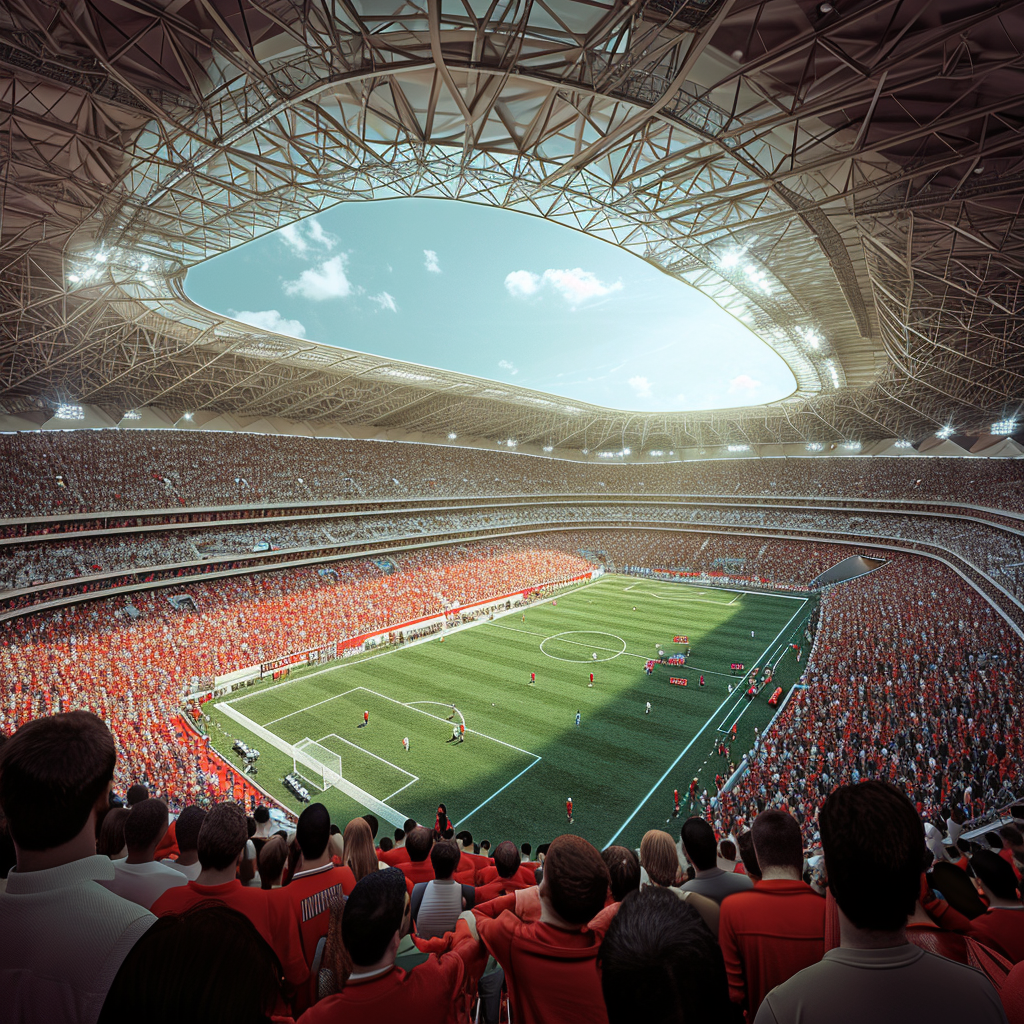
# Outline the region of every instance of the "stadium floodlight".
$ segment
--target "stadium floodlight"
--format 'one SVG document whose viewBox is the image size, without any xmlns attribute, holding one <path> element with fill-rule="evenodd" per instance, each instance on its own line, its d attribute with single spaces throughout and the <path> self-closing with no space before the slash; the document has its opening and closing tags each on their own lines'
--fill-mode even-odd
<svg viewBox="0 0 1024 1024">
<path fill-rule="evenodd" d="M 553 450 L 553 446 L 549 445 L 543 447 L 543 451 L 546 452 L 552 452 Z"/>
<path fill-rule="evenodd" d="M 862 443 L 858 441 L 848 441 L 843 443 L 842 447 L 846 450 L 853 451 L 859 451 L 862 447 Z"/>
<path fill-rule="evenodd" d="M 815 452 L 822 451 L 824 446 L 820 443 L 815 443 L 807 443 L 805 447 L 807 451 L 811 451 Z"/>
<path fill-rule="evenodd" d="M 808 328 L 799 331 L 799 332 L 807 344 L 813 349 L 817 349 L 820 347 L 821 339 L 814 329 Z"/>
<path fill-rule="evenodd" d="M 905 449 L 913 447 L 913 442 L 909 440 L 899 440 L 895 442 L 894 447 L 900 449 Z"/>
<path fill-rule="evenodd" d="M 990 433 L 994 435 L 1010 436 L 1016 432 L 1017 427 L 1015 419 L 1003 419 L 992 424 Z"/>
<path fill-rule="evenodd" d="M 750 450 L 750 446 L 745 444 L 732 444 L 727 446 L 729 452 L 742 452 Z"/>
<path fill-rule="evenodd" d="M 945 440 L 952 436 L 954 432 L 954 426 L 945 426 L 936 432 L 936 437 Z"/>
<path fill-rule="evenodd" d="M 584 455 L 588 455 L 589 453 L 589 448 L 585 448 L 580 451 Z"/>
<path fill-rule="evenodd" d="M 449 432 L 447 436 L 448 440 L 453 440 L 457 439 L 457 434 L 454 432 Z"/>
<path fill-rule="evenodd" d="M 191 421 L 193 417 L 192 412 L 187 411 L 182 414 L 182 419 L 187 421 Z"/>
<path fill-rule="evenodd" d="M 81 405 L 67 404 L 60 404 L 56 409 L 54 413 L 54 418 L 69 420 L 80 420 L 84 419 L 84 410 Z"/>
<path fill-rule="evenodd" d="M 654 457 L 664 456 L 664 450 L 653 450 L 648 453 L 649 456 Z"/>
<path fill-rule="evenodd" d="M 670 456 L 674 456 L 674 451 L 670 451 L 669 454 Z"/>
<path fill-rule="evenodd" d="M 68 280 L 73 283 L 78 283 L 81 279 L 79 275 L 75 274 L 68 274 Z"/>
<path fill-rule="evenodd" d="M 129 420 L 137 420 L 141 419 L 141 413 L 135 410 L 127 410 L 123 415 L 122 419 Z"/>
<path fill-rule="evenodd" d="M 722 267 L 727 269 L 735 267 L 739 263 L 743 250 L 734 248 L 727 251 L 719 257 L 719 262 Z"/>
<path fill-rule="evenodd" d="M 508 448 L 515 448 L 517 445 L 517 440 L 509 438 L 506 443 Z"/>
<path fill-rule="evenodd" d="M 624 448 L 621 453 L 624 456 L 630 455 L 632 450 L 628 448 Z"/>
</svg>

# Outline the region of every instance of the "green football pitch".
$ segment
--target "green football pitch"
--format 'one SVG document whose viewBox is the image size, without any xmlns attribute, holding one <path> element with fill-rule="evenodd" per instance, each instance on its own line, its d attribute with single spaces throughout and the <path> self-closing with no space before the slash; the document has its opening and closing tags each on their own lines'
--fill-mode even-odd
<svg viewBox="0 0 1024 1024">
<path fill-rule="evenodd" d="M 775 711 L 766 702 L 774 684 L 750 702 L 730 665 L 775 666 L 775 683 L 789 689 L 802 669 L 788 644 L 801 642 L 815 597 L 718 589 L 608 575 L 549 601 L 437 637 L 380 651 L 330 666 L 305 668 L 285 681 L 230 695 L 213 706 L 212 741 L 235 764 L 231 743 L 238 737 L 261 750 L 258 782 L 295 811 L 302 807 L 280 781 L 294 766 L 291 756 L 245 726 L 254 723 L 286 745 L 309 739 L 339 755 L 346 783 L 385 803 L 397 817 L 432 823 L 438 802 L 444 802 L 455 825 L 495 844 L 505 838 L 537 845 L 569 830 L 602 847 L 613 841 L 636 847 L 647 828 L 668 826 L 674 787 L 680 790 L 685 815 L 688 783 L 695 776 L 713 794 L 716 774 L 729 775 L 716 747 L 736 722 L 738 730 L 731 754 L 737 763 Z M 322 801 L 341 825 L 366 807 L 339 788 L 307 786 L 313 799 Z M 656 665 L 652 677 L 645 673 L 647 659 L 683 649 L 672 638 L 685 635 L 691 646 L 685 667 Z M 465 743 L 452 744 L 451 704 L 465 727 Z M 566 797 L 573 799 L 575 821 L 567 823 Z M 317 775 L 300 764 L 297 770 L 308 780 Z M 671 677 L 688 679 L 687 687 L 670 684 Z M 393 826 L 381 820 L 382 836 Z"/>
</svg>

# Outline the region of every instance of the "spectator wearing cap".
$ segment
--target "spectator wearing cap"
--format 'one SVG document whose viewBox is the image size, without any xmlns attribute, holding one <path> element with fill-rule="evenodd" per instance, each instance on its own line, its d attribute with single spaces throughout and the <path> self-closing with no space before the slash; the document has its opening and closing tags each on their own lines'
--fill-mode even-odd
<svg viewBox="0 0 1024 1024">
<path fill-rule="evenodd" d="M 285 980 L 292 986 L 301 985 L 309 975 L 296 919 L 284 890 L 272 891 L 243 886 L 235 875 L 244 855 L 248 834 L 245 814 L 237 804 L 222 803 L 213 806 L 207 813 L 198 836 L 198 855 L 202 870 L 197 880 L 166 891 L 152 907 L 155 915 L 179 914 L 200 903 L 210 901 L 224 904 L 244 914 L 273 949 L 281 965 Z"/>
<path fill-rule="evenodd" d="M 585 925 L 603 908 L 610 884 L 609 872 L 597 849 L 579 836 L 564 835 L 552 841 L 545 860 L 543 881 L 538 889 L 542 908 L 540 921 L 525 922 L 508 910 L 493 919 L 469 910 L 462 915 L 472 933 L 503 968 L 508 988 L 512 1019 L 522 1024 L 558 1021 L 562 1024 L 598 1024 L 607 1020 L 597 966 L 600 941 Z"/>
<path fill-rule="evenodd" d="M 112 882 L 106 883 L 108 888 L 123 898 L 149 909 L 167 889 L 186 884 L 188 880 L 182 873 L 157 861 L 155 857 L 156 851 L 168 827 L 168 809 L 163 800 L 147 798 L 133 804 L 125 821 L 125 841 L 128 852 L 126 859 L 114 861 L 115 876 Z"/>
<path fill-rule="evenodd" d="M 319 940 L 327 935 L 331 902 L 339 901 L 354 889 L 357 880 L 349 867 L 334 865 L 329 844 L 331 823 L 329 813 L 322 803 L 313 803 L 306 807 L 299 816 L 296 832 L 296 840 L 301 852 L 301 860 L 283 892 L 289 899 L 299 927 L 306 965 L 312 965 Z"/>
<path fill-rule="evenodd" d="M 190 881 L 197 880 L 202 868 L 199 862 L 197 846 L 199 833 L 206 815 L 204 809 L 194 806 L 187 806 L 179 814 L 176 824 L 176 834 L 179 853 L 177 859 L 164 859 L 161 863 L 181 873 Z"/>
<path fill-rule="evenodd" d="M 433 955 L 407 972 L 394 964 L 401 940 L 411 931 L 411 906 L 402 872 L 388 868 L 367 874 L 359 880 L 343 907 L 332 908 L 331 935 L 323 960 L 336 991 L 322 999 L 300 1017 L 300 1024 L 380 1024 L 387 1021 L 415 1020 L 419 1024 L 444 1024 L 455 1019 L 455 1006 L 466 975 L 467 963 L 477 957 L 476 943 L 466 938 L 442 955 Z"/>
<path fill-rule="evenodd" d="M 452 877 L 460 858 L 459 850 L 453 839 L 433 843 L 430 852 L 430 858 L 435 877 L 428 881 L 415 883 L 412 894 L 412 915 L 418 937 L 426 938 L 439 936 L 453 930 L 462 911 L 473 907 L 474 895 L 473 886 L 460 883 Z"/>
<path fill-rule="evenodd" d="M 818 819 L 830 889 L 837 904 L 840 946 L 825 953 L 821 962 L 803 970 L 767 994 L 757 1013 L 754 1024 L 820 1024 L 862 1024 L 866 1021 L 962 1019 L 977 1024 L 1003 1024 L 1006 1018 L 994 987 L 980 972 L 927 952 L 907 941 L 906 925 L 918 898 L 925 851 L 923 825 L 914 806 L 896 787 L 878 780 L 840 787 L 826 799 Z"/>
<path fill-rule="evenodd" d="M 733 872 L 726 872 L 717 866 L 717 845 L 713 829 L 703 818 L 691 817 L 681 826 L 681 841 L 685 856 L 694 869 L 695 877 L 681 887 L 683 892 L 694 892 L 720 903 L 730 894 L 750 890 L 754 885 L 749 877 Z"/>
<path fill-rule="evenodd" d="M 0 801 L 15 848 L 17 862 L 8 875 L 6 890 L 0 894 L 0 986 L 3 1020 L 17 1022 L 57 1021 L 90 1024 L 96 1021 L 109 988 L 126 955 L 156 919 L 149 911 L 112 893 L 104 884 L 114 881 L 115 869 L 110 859 L 96 854 L 96 822 L 107 807 L 116 760 L 115 741 L 101 719 L 85 711 L 36 719 L 22 726 L 0 747 Z"/>
<path fill-rule="evenodd" d="M 721 951 L 699 914 L 664 888 L 652 887 L 628 893 L 610 926 L 600 949 L 601 986 L 609 1024 L 632 1024 L 637 1021 L 679 1022 L 690 1021 L 725 1023 L 736 1017 L 729 1003 L 727 980 Z"/>
<path fill-rule="evenodd" d="M 1020 899 L 1019 884 L 1010 867 L 1002 857 L 992 851 L 980 850 L 970 860 L 979 887 L 988 904 L 988 909 L 979 917 L 972 920 L 970 934 L 983 943 L 997 950 L 1015 964 L 1024 962 L 1024 905 Z"/>
<path fill-rule="evenodd" d="M 718 934 L 728 977 L 730 998 L 753 1018 L 767 992 L 804 968 L 820 961 L 824 951 L 825 900 L 802 880 L 803 858 L 800 824 L 783 810 L 765 810 L 752 823 L 752 837 L 761 877 L 752 890 L 734 894 L 722 903 Z"/>
</svg>

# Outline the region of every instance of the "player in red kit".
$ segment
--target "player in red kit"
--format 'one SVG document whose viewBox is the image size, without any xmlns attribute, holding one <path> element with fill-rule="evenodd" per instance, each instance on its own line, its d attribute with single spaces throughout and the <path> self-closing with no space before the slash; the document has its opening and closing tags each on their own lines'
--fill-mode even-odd
<svg viewBox="0 0 1024 1024">
<path fill-rule="evenodd" d="M 364 711 L 363 718 L 363 722 L 364 726 L 368 724 L 368 720 L 369 716 L 368 711 Z"/>
<path fill-rule="evenodd" d="M 699 682 L 699 686 L 704 688 L 705 684 L 705 680 L 703 675 L 700 675 Z"/>
<path fill-rule="evenodd" d="M 592 685 L 594 681 L 594 674 L 590 672 L 589 677 L 589 681 Z"/>
<path fill-rule="evenodd" d="M 530 684 L 530 685 L 534 685 L 535 681 L 535 673 L 531 671 Z"/>
<path fill-rule="evenodd" d="M 570 825 L 574 822 L 573 816 L 573 805 L 571 797 L 568 797 L 566 803 L 567 818 Z"/>
<path fill-rule="evenodd" d="M 674 809 L 673 816 L 678 817 L 680 810 L 679 793 L 678 789 L 674 789 Z"/>
</svg>

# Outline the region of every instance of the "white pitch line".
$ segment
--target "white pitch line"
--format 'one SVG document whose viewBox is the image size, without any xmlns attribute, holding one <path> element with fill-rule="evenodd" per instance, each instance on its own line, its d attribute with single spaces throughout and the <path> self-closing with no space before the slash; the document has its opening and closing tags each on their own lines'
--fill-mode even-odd
<svg viewBox="0 0 1024 1024">
<path fill-rule="evenodd" d="M 319 745 L 324 746 L 323 740 L 327 738 L 334 738 L 341 742 L 374 758 L 417 781 L 419 780 L 414 774 L 358 745 L 335 734 L 331 733 L 316 741 Z M 335 751 L 330 751 L 333 753 L 340 753 Z M 330 746 L 325 748 L 330 750 Z"/>
<path fill-rule="evenodd" d="M 364 687 L 356 687 L 343 693 L 337 694 L 296 711 L 291 712 L 279 718 L 263 724 L 264 729 L 270 726 L 286 719 L 305 712 L 321 705 L 348 695 Z"/>
<path fill-rule="evenodd" d="M 595 651 L 602 651 L 615 654 L 629 656 L 643 660 L 648 660 L 645 656 L 633 654 L 624 650 L 617 652 L 610 649 L 575 641 L 561 640 L 561 634 L 547 635 L 519 629 L 494 623 L 495 627 L 542 638 L 546 641 L 558 638 L 561 642 L 585 647 Z M 581 631 L 571 631 L 572 632 L 601 632 L 599 631 Z M 605 661 L 613 659 L 602 659 Z"/>
<path fill-rule="evenodd" d="M 615 841 L 659 787 L 687 753 L 694 743 L 708 727 L 719 712 L 732 697 L 730 693 L 709 717 L 699 731 L 694 735 L 686 746 L 634 810 L 619 829 L 606 844 L 605 849 L 614 844 Z"/>
<path fill-rule="evenodd" d="M 510 786 L 534 766 L 542 759 L 540 755 L 533 755 L 536 759 L 513 778 L 461 819 L 452 826 L 457 828 L 475 814 L 479 810 Z"/>
<path fill-rule="evenodd" d="M 420 780 L 415 775 L 412 780 L 404 786 L 400 788 L 383 799 L 381 803 L 387 804 L 394 797 Z"/>
</svg>

